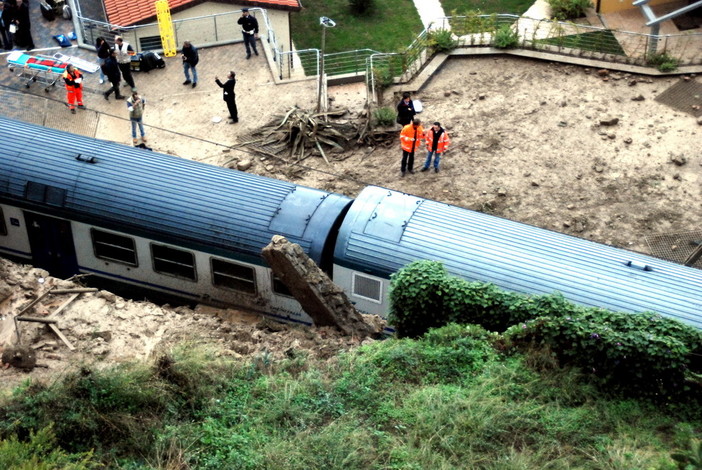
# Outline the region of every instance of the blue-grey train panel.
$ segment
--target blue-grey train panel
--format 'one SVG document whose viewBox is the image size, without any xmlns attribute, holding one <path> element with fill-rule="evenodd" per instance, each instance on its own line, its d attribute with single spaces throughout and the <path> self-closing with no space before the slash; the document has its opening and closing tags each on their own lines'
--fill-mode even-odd
<svg viewBox="0 0 702 470">
<path fill-rule="evenodd" d="M 632 252 L 489 215 L 376 187 L 368 187 L 362 191 L 351 207 L 341 227 L 335 253 L 335 263 L 346 267 L 385 277 L 412 261 L 424 259 L 442 261 L 450 273 L 472 281 L 491 282 L 504 289 L 527 294 L 544 294 L 558 291 L 575 303 L 628 312 L 654 311 L 702 328 L 702 271 Z"/>
<path fill-rule="evenodd" d="M 261 249 L 270 242 L 272 235 L 279 234 L 300 245 L 316 262 L 320 263 L 324 245 L 334 225 L 351 201 L 347 197 L 276 180 L 167 155 L 85 137 L 21 122 L 0 118 L 0 199 L 29 208 L 47 209 L 59 216 L 66 216 L 108 228 L 141 234 L 159 240 L 207 249 L 220 254 L 235 254 L 261 263 Z M 43 184 L 60 194 L 51 200 L 40 201 Z"/>
</svg>

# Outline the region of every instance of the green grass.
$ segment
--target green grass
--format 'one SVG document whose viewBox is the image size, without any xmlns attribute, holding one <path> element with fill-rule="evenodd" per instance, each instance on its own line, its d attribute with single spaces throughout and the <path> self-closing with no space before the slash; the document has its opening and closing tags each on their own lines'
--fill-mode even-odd
<svg viewBox="0 0 702 470">
<path fill-rule="evenodd" d="M 617 55 L 625 55 L 625 52 L 611 31 L 593 31 L 593 32 L 543 39 L 535 42 L 569 48 L 578 49 Z"/>
<path fill-rule="evenodd" d="M 424 28 L 412 0 L 376 0 L 376 7 L 373 13 L 367 16 L 355 16 L 351 14 L 347 0 L 306 0 L 302 11 L 291 15 L 291 22 L 293 41 L 297 49 L 321 48 L 322 26 L 318 23 L 321 16 L 329 17 L 336 22 L 336 27 L 327 29 L 326 36 L 325 53 L 343 52 L 358 49 L 370 49 L 380 52 L 396 52 L 405 50 Z"/>
<path fill-rule="evenodd" d="M 215 352 L 185 346 L 150 367 L 137 365 L 100 372 L 84 370 L 46 387 L 28 386 L 0 404 L 0 449 L 12 449 L 14 468 L 58 468 L 37 466 L 36 442 L 24 439 L 37 430 L 52 429 L 55 437 L 45 438 L 41 458 L 81 462 L 75 468 L 89 468 L 100 462 L 111 468 L 274 469 L 501 469 L 553 468 L 558 469 L 675 469 L 670 452 L 687 449 L 702 427 L 698 402 L 654 406 L 649 402 L 605 396 L 576 370 L 558 368 L 549 354 L 537 351 L 526 354 L 500 352 L 501 338 L 478 327 L 450 325 L 418 339 L 387 339 L 322 362 L 301 356 L 275 361 L 268 356 L 248 361 L 230 361 Z M 94 455 L 80 453 L 94 448 Z"/>
<path fill-rule="evenodd" d="M 484 0 L 441 0 L 444 11 L 447 16 L 461 15 L 478 10 L 484 14 L 510 14 L 521 15 L 534 3 L 533 0 L 502 0 L 498 1 Z"/>
</svg>

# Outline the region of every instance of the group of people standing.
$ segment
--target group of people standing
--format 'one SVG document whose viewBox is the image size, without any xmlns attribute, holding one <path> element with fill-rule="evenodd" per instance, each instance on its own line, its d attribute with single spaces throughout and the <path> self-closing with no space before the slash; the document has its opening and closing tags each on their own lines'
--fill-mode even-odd
<svg viewBox="0 0 702 470">
<path fill-rule="evenodd" d="M 447 151 L 450 144 L 450 139 L 447 132 L 438 121 L 433 123 L 432 127 L 425 131 L 421 124 L 421 120 L 415 117 L 416 113 L 414 104 L 409 93 L 405 92 L 397 107 L 397 123 L 403 127 L 400 133 L 400 144 L 402 149 L 401 170 L 401 176 L 404 177 L 407 172 L 414 175 L 414 152 L 421 147 L 423 140 L 426 145 L 427 155 L 421 171 L 426 172 L 432 167 L 432 158 L 434 171 L 438 174 L 442 155 Z"/>
<path fill-rule="evenodd" d="M 111 88 L 103 93 L 104 98 L 109 101 L 109 97 L 113 92 L 116 99 L 124 99 L 120 92 L 120 85 L 122 78 L 133 91 L 136 87 L 131 70 L 131 65 L 132 57 L 136 54 L 132 46 L 121 37 L 116 35 L 114 46 L 110 46 L 108 42 L 102 37 L 98 37 L 95 45 L 100 67 L 100 85 L 107 81 L 111 84 Z"/>
<path fill-rule="evenodd" d="M 30 50 L 35 48 L 31 33 L 31 24 L 29 10 L 28 0 L 0 0 L 0 46 L 6 50 L 10 50 L 16 47 L 24 48 Z"/>
</svg>

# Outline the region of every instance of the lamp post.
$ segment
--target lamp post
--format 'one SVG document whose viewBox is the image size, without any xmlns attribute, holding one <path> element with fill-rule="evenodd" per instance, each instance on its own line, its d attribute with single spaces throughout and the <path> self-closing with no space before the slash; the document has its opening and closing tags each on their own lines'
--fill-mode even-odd
<svg viewBox="0 0 702 470">
<path fill-rule="evenodd" d="M 322 79 L 323 81 L 325 76 L 324 69 L 324 56 L 325 42 L 326 32 L 327 28 L 335 27 L 336 23 L 329 18 L 324 16 L 320 18 L 320 24 L 322 27 L 322 38 L 321 43 L 319 80 L 318 91 L 318 97 L 317 110 L 318 114 L 321 110 L 322 100 Z"/>
</svg>

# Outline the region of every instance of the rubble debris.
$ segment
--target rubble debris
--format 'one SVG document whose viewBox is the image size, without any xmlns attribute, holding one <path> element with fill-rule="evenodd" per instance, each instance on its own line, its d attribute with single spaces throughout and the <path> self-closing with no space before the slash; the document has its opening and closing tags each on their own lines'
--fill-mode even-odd
<svg viewBox="0 0 702 470">
<path fill-rule="evenodd" d="M 365 317 L 375 317 L 361 315 L 353 306 L 341 288 L 334 284 L 324 272 L 305 254 L 300 246 L 290 242 L 284 237 L 276 235 L 263 250 L 263 256 L 271 267 L 274 273 L 288 288 L 304 309 L 312 318 L 315 326 L 332 326 L 347 335 L 361 337 L 377 337 L 381 335 L 384 326 L 377 321 L 373 322 L 367 321 Z"/>
</svg>

